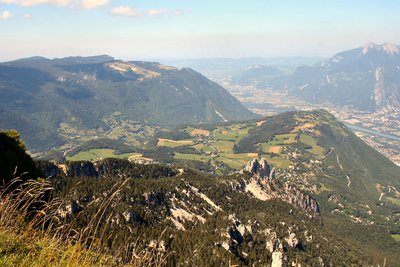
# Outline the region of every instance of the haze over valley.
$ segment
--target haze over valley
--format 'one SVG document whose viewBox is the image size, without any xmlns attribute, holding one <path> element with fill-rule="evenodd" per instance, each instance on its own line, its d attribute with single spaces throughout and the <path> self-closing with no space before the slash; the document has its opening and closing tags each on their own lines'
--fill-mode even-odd
<svg viewBox="0 0 400 267">
<path fill-rule="evenodd" d="M 0 0 L 0 21 L 2 52 L 0 56 L 0 266 L 11 266 L 313 266 L 400 266 L 400 39 L 399 3 L 395 1 L 290 1 L 201 1 L 49 0 Z"/>
<path fill-rule="evenodd" d="M 246 106 L 256 113 L 266 115 L 291 110 L 326 109 L 335 115 L 340 121 L 356 126 L 352 128 L 362 139 L 396 163 L 400 164 L 400 156 L 399 143 L 400 129 L 399 124 L 400 112 L 398 79 L 400 68 L 400 61 L 399 46 L 391 43 L 378 44 L 368 43 L 361 47 L 340 52 L 325 60 L 314 58 L 254 58 L 235 60 L 195 60 L 186 62 L 194 68 L 200 69 L 212 76 L 220 84 L 226 88 Z M 215 62 L 225 62 L 219 65 Z M 393 138 L 384 135 L 391 134 Z"/>
</svg>

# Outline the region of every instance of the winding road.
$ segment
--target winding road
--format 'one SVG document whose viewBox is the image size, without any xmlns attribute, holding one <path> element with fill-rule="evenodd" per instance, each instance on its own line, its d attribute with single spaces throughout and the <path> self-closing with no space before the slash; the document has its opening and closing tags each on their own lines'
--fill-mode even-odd
<svg viewBox="0 0 400 267">
<path fill-rule="evenodd" d="M 344 171 L 344 169 L 340 162 L 338 154 L 335 152 L 336 156 L 337 162 L 342 171 Z M 345 173 L 347 180 L 347 185 L 350 190 L 351 188 L 351 182 L 350 177 L 346 174 Z"/>
</svg>

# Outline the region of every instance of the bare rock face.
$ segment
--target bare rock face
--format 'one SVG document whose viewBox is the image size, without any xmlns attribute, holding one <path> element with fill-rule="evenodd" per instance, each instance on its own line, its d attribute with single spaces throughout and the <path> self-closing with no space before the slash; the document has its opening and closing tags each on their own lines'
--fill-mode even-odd
<svg viewBox="0 0 400 267">
<path fill-rule="evenodd" d="M 271 171 L 270 165 L 269 167 L 267 160 L 263 158 L 259 161 L 256 158 L 250 161 L 249 161 L 245 169 L 247 171 L 257 176 L 262 178 L 271 176 L 270 175 Z"/>
<path fill-rule="evenodd" d="M 249 161 L 245 168 L 245 170 L 253 174 L 256 174 L 258 171 L 259 167 L 259 163 L 257 159 L 255 157 L 253 160 Z"/>
<path fill-rule="evenodd" d="M 282 267 L 284 266 L 284 262 L 283 247 L 281 243 L 279 247 L 276 251 L 275 250 L 272 254 L 272 262 L 271 267 Z"/>
<path fill-rule="evenodd" d="M 231 214 L 228 218 L 232 223 L 227 227 L 226 231 L 222 236 L 226 238 L 220 245 L 225 249 L 231 253 L 239 257 L 247 257 L 247 254 L 240 248 L 243 243 L 250 244 L 248 240 L 253 240 L 253 232 L 251 224 L 252 222 L 248 220 L 247 224 L 242 223 L 236 216 Z"/>
<path fill-rule="evenodd" d="M 260 167 L 259 168 L 259 173 L 260 177 L 269 177 L 270 173 L 271 173 L 271 169 L 266 159 L 262 158 L 259 163 Z"/>
<path fill-rule="evenodd" d="M 299 240 L 297 238 L 295 233 L 290 233 L 288 237 L 286 238 L 285 239 L 285 240 L 290 247 L 294 248 L 299 244 Z"/>
<path fill-rule="evenodd" d="M 317 202 L 313 197 L 309 195 L 302 192 L 294 187 L 290 186 L 289 184 L 285 184 L 284 191 L 285 191 L 284 198 L 287 202 L 291 204 L 299 207 L 304 210 L 309 212 L 318 213 L 320 212 L 318 203 Z"/>
<path fill-rule="evenodd" d="M 248 181 L 246 181 L 244 186 L 245 190 L 252 193 L 257 198 L 261 200 L 276 199 L 280 199 L 301 209 L 312 214 L 319 214 L 320 212 L 318 203 L 312 196 L 287 183 L 282 184 L 276 179 L 274 179 L 275 169 L 270 167 L 264 158 L 259 161 L 256 159 L 250 160 L 244 170 L 250 172 L 254 176 Z"/>
</svg>

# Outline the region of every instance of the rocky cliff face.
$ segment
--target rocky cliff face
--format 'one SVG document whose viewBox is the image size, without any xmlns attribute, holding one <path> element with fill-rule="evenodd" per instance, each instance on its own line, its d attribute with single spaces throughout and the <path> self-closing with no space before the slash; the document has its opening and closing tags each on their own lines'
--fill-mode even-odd
<svg viewBox="0 0 400 267">
<path fill-rule="evenodd" d="M 249 161 L 245 168 L 245 170 L 257 176 L 262 178 L 267 177 L 269 177 L 271 173 L 271 168 L 268 164 L 266 159 L 262 158 L 260 161 L 256 158 L 250 161 Z"/>
<path fill-rule="evenodd" d="M 372 97 L 374 99 L 376 108 L 377 111 L 400 112 L 400 83 L 393 83 L 391 74 L 386 73 L 391 71 L 390 67 L 386 67 L 381 65 L 378 65 L 375 70 L 375 81 L 376 81 L 373 92 Z M 398 66 L 395 68 L 400 69 L 400 67 Z"/>
<path fill-rule="evenodd" d="M 317 202 L 313 197 L 286 183 L 282 185 L 278 180 L 274 178 L 275 169 L 269 165 L 266 159 L 262 158 L 261 160 L 255 159 L 249 161 L 244 170 L 249 172 L 253 175 L 251 179 L 245 182 L 245 190 L 253 194 L 257 198 L 262 200 L 279 199 L 291 204 L 303 210 L 312 214 L 319 214 L 319 206 Z"/>
<path fill-rule="evenodd" d="M 286 193 L 282 194 L 282 195 L 281 199 L 308 212 L 319 214 L 320 211 L 319 208 L 318 202 L 311 196 L 286 183 L 285 183 L 283 191 Z"/>
<path fill-rule="evenodd" d="M 114 159 L 90 163 L 79 162 L 67 164 L 59 170 L 54 180 L 61 195 L 57 196 L 64 200 L 57 211 L 61 222 L 72 224 L 79 232 L 81 223 L 96 217 L 102 237 L 107 237 L 107 246 L 114 248 L 122 243 L 126 249 L 126 244 L 140 239 L 140 248 L 145 251 L 158 247 L 177 266 L 219 266 L 230 261 L 234 264 L 248 266 L 257 261 L 262 266 L 284 266 L 296 260 L 297 255 L 301 255 L 301 259 L 310 264 L 316 264 L 316 250 L 325 263 L 342 263 L 331 258 L 332 249 L 341 250 L 342 244 L 321 235 L 318 204 L 313 197 L 292 186 L 280 182 L 274 171 L 265 159 L 251 161 L 247 168 L 251 173 L 243 172 L 228 176 L 212 176 L 186 169 L 175 172 L 174 167 L 156 164 L 142 165 L 127 161 Z M 50 173 L 54 173 L 54 166 L 46 165 Z"/>
<path fill-rule="evenodd" d="M 274 177 L 275 169 L 270 166 L 265 158 L 259 159 L 255 159 L 251 160 L 244 169 L 253 175 L 248 179 L 244 179 L 242 183 L 235 186 L 235 190 L 241 192 L 245 191 L 250 193 L 256 198 L 264 201 L 274 199 L 279 199 L 313 215 L 319 214 L 319 206 L 316 200 L 311 196 L 301 191 L 288 183 L 282 184 Z M 62 173 L 68 177 L 92 177 L 115 176 L 128 178 L 133 177 L 139 178 L 144 176 L 134 172 L 143 168 L 143 165 L 131 163 L 125 160 L 107 159 L 96 163 L 88 162 L 72 162 L 66 165 L 40 164 L 41 171 L 50 177 Z M 154 164 L 157 171 L 152 173 L 153 178 L 161 176 L 175 176 L 178 172 L 168 167 L 161 167 Z M 192 188 L 189 184 L 188 189 Z M 150 165 L 145 168 L 151 168 Z"/>
<path fill-rule="evenodd" d="M 279 249 L 273 252 L 272 255 L 272 262 L 271 267 L 282 267 L 284 266 L 283 253 L 283 247 L 284 246 L 280 245 Z"/>
</svg>

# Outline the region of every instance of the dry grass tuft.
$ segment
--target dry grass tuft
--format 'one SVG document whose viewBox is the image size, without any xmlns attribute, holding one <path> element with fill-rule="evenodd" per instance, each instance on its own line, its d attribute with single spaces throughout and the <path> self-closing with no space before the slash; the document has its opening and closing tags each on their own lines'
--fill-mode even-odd
<svg viewBox="0 0 400 267">
<path fill-rule="evenodd" d="M 53 189 L 50 183 L 43 179 L 23 181 L 16 177 L 7 185 L 0 188 L 0 266 L 131 266 L 162 266 L 167 256 L 155 249 L 145 250 L 139 252 L 135 250 L 135 246 L 131 246 L 132 259 L 127 263 L 123 263 L 104 251 L 96 242 L 96 236 L 100 236 L 99 229 L 100 222 L 103 218 L 113 199 L 117 197 L 128 180 L 115 185 L 112 194 L 102 202 L 98 211 L 84 227 L 78 232 L 68 224 L 62 223 L 57 213 L 60 207 L 65 204 L 59 199 L 54 198 L 48 201 L 44 201 L 50 194 Z"/>
</svg>

